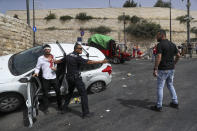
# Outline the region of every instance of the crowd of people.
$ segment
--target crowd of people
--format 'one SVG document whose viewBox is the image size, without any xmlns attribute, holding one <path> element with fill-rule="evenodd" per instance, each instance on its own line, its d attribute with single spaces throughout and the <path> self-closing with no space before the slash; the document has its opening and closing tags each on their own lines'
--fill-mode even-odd
<svg viewBox="0 0 197 131">
<path fill-rule="evenodd" d="M 43 96 L 44 104 L 44 110 L 47 114 L 49 105 L 48 96 L 48 87 L 53 86 L 56 92 L 57 101 L 58 109 L 63 113 L 68 112 L 69 110 L 68 106 L 73 95 L 74 90 L 76 87 L 81 97 L 82 114 L 82 118 L 84 118 L 92 116 L 89 110 L 88 103 L 88 99 L 84 84 L 79 69 L 81 64 L 93 64 L 104 63 L 108 62 L 106 59 L 101 61 L 93 61 L 84 59 L 78 54 L 82 54 L 82 47 L 80 44 L 76 43 L 74 47 L 74 51 L 71 54 L 64 56 L 64 58 L 60 60 L 56 60 L 51 53 L 51 48 L 49 45 L 45 45 L 43 50 L 45 55 L 39 57 L 33 76 L 38 76 L 41 69 L 42 71 L 42 78 L 43 88 L 42 86 L 44 97 Z M 166 33 L 164 30 L 160 30 L 157 34 L 157 38 L 158 44 L 152 48 L 152 58 L 155 63 L 153 70 L 153 76 L 157 77 L 157 101 L 155 105 L 149 108 L 155 111 L 162 111 L 163 90 L 165 83 L 170 92 L 172 101 L 170 102 L 170 106 L 178 109 L 179 105 L 178 104 L 178 100 L 176 92 L 173 83 L 175 69 L 175 65 L 178 61 L 180 56 L 183 52 L 184 46 L 178 49 L 175 44 L 169 41 L 166 37 Z M 60 87 L 56 75 L 55 71 L 57 70 L 56 64 L 60 63 L 64 63 L 66 66 L 66 79 L 68 83 L 68 94 L 64 99 L 64 103 L 61 103 L 62 99 L 60 96 Z M 139 57 L 142 53 L 138 46 L 134 45 L 133 50 L 133 57 Z M 197 52 L 197 46 L 196 48 L 196 54 Z M 175 60 L 174 58 L 175 55 Z"/>
</svg>

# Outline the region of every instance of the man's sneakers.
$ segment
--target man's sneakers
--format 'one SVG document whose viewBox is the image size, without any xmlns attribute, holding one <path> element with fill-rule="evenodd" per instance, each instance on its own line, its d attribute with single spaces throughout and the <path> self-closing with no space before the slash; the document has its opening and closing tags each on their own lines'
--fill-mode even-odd
<svg viewBox="0 0 197 131">
<path fill-rule="evenodd" d="M 170 103 L 170 107 L 174 108 L 179 109 L 179 105 L 172 102 Z"/>
<path fill-rule="evenodd" d="M 160 112 L 162 111 L 162 107 L 158 107 L 155 105 L 156 106 L 151 106 L 150 109 L 155 111 Z"/>
<path fill-rule="evenodd" d="M 158 107 L 155 105 L 156 106 L 151 106 L 150 109 L 155 111 L 160 112 L 162 111 L 162 107 Z M 169 106 L 176 109 L 179 109 L 179 105 L 172 102 L 171 101 Z"/>
<path fill-rule="evenodd" d="M 94 113 L 92 111 L 91 113 L 83 114 L 82 117 L 83 119 L 90 118 L 94 116 Z"/>
</svg>

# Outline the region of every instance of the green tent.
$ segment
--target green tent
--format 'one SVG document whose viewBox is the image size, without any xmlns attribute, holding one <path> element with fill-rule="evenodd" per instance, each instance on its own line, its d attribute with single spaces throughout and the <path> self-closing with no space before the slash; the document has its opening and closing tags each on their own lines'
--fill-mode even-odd
<svg viewBox="0 0 197 131">
<path fill-rule="evenodd" d="M 112 40 L 113 40 L 113 38 L 109 36 L 99 34 L 95 34 L 91 36 L 88 40 L 88 44 L 91 46 L 92 44 L 92 47 L 94 43 L 95 44 L 98 46 L 101 46 L 102 48 L 107 49 L 108 47 L 109 41 Z"/>
</svg>

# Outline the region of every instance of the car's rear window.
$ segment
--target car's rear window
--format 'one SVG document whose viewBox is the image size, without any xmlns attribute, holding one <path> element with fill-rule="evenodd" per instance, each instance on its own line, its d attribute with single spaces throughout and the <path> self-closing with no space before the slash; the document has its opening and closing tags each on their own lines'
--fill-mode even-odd
<svg viewBox="0 0 197 131">
<path fill-rule="evenodd" d="M 9 61 L 9 67 L 10 71 L 12 74 L 17 76 L 25 73 L 33 69 L 34 68 L 35 68 L 37 61 L 38 57 L 42 55 L 43 54 L 43 50 L 42 46 L 36 46 L 38 47 L 31 48 L 27 50 L 23 51 L 12 56 Z"/>
</svg>

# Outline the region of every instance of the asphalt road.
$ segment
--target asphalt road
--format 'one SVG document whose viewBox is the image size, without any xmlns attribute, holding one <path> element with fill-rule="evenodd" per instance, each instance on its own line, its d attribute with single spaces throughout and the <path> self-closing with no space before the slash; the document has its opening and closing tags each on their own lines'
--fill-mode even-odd
<svg viewBox="0 0 197 131">
<path fill-rule="evenodd" d="M 170 94 L 166 87 L 164 90 L 163 112 L 156 112 L 149 109 L 150 106 L 155 104 L 156 98 L 156 79 L 152 75 L 153 63 L 147 60 L 133 60 L 121 65 L 112 65 L 113 69 L 113 79 L 108 89 L 98 94 L 89 95 L 89 106 L 91 111 L 95 114 L 92 118 L 86 119 L 82 119 L 80 116 L 81 108 L 81 104 L 71 104 L 70 107 L 72 111 L 66 114 L 57 114 L 55 102 L 51 105 L 49 115 L 44 115 L 41 111 L 34 126 L 34 127 L 30 129 L 24 126 L 23 121 L 23 111 L 22 109 L 12 113 L 6 114 L 0 114 L 0 131 L 65 131 L 67 130 L 72 131 L 141 131 L 197 131 L 197 68 L 197 59 L 182 59 L 176 66 L 174 85 L 178 96 L 180 106 L 179 110 L 169 107 L 170 100 Z M 127 77 L 127 73 L 131 73 L 131 77 Z"/>
</svg>

